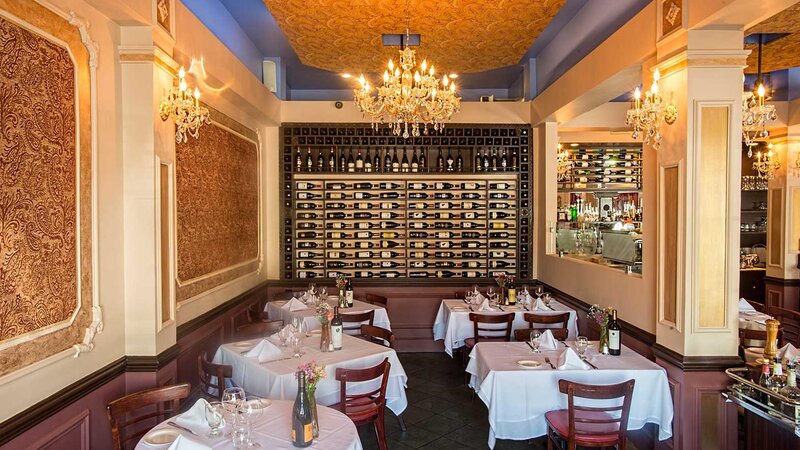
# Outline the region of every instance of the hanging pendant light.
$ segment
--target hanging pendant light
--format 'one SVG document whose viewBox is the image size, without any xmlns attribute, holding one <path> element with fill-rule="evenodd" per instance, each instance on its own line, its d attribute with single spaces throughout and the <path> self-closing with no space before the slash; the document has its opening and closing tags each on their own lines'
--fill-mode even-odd
<svg viewBox="0 0 800 450">
<path fill-rule="evenodd" d="M 743 107 L 742 122 L 742 127 L 743 141 L 748 147 L 748 157 L 753 158 L 753 147 L 757 145 L 759 141 L 763 141 L 769 138 L 769 132 L 767 129 L 768 122 L 776 120 L 777 116 L 775 106 L 766 104 L 767 94 L 768 90 L 763 81 L 762 76 L 762 58 L 763 34 L 759 34 L 758 51 L 758 67 L 757 78 L 752 91 L 743 92 L 742 107 Z"/>
</svg>

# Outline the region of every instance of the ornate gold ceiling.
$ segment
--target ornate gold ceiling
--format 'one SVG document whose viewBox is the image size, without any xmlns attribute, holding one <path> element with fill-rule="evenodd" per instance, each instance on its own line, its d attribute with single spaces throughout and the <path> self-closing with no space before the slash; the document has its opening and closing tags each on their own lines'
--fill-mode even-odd
<svg viewBox="0 0 800 450">
<path fill-rule="evenodd" d="M 518 63 L 522 57 L 567 0 L 410 0 L 411 17 L 410 32 L 422 35 L 418 55 L 433 61 L 439 71 L 464 73 L 484 71 Z M 263 0 L 267 6 L 303 63 L 307 65 L 335 72 L 383 72 L 388 58 L 399 59 L 398 47 L 383 47 L 381 35 L 406 33 L 405 2 L 400 0 Z"/>
<path fill-rule="evenodd" d="M 796 67 L 800 67 L 800 2 L 791 7 L 771 17 L 746 31 L 744 35 L 750 35 L 756 33 L 790 33 L 790 34 L 763 45 L 762 54 L 762 72 L 769 72 Z M 748 66 L 744 73 L 757 73 L 758 46 L 747 44 L 746 48 L 752 50 L 748 58 Z"/>
</svg>

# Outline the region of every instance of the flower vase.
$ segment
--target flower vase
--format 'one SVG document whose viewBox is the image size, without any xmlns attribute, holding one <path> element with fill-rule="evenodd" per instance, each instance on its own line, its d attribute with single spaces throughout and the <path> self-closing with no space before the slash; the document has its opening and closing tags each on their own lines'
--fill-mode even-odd
<svg viewBox="0 0 800 450">
<path fill-rule="evenodd" d="M 321 335 L 320 352 L 329 352 L 333 350 L 332 343 L 332 333 L 331 326 L 329 321 L 321 322 Z"/>
<path fill-rule="evenodd" d="M 500 287 L 498 301 L 498 303 L 499 305 L 503 305 L 507 304 L 505 302 L 506 295 L 505 294 L 505 289 L 504 287 Z"/>
<path fill-rule="evenodd" d="M 317 404 L 315 396 L 316 386 L 309 385 L 307 388 L 307 394 L 309 401 L 312 414 L 312 422 L 313 438 L 319 438 L 319 428 L 318 417 Z"/>
<path fill-rule="evenodd" d="M 598 350 L 601 354 L 608 355 L 609 353 L 609 348 L 608 327 L 606 326 L 600 326 L 600 336 L 598 344 Z"/>
<path fill-rule="evenodd" d="M 339 303 L 338 305 L 340 309 L 345 309 L 347 308 L 347 304 L 345 292 L 342 288 L 339 291 Z"/>
</svg>

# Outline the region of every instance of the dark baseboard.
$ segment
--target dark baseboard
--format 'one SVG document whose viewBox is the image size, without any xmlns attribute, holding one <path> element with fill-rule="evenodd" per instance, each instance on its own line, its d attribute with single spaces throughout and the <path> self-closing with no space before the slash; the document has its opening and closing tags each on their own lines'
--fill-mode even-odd
<svg viewBox="0 0 800 450">
<path fill-rule="evenodd" d="M 769 283 L 774 285 L 789 286 L 800 286 L 800 279 L 785 279 L 768 276 L 764 276 L 764 282 Z"/>
<path fill-rule="evenodd" d="M 156 372 L 167 365 L 170 362 L 177 358 L 179 351 L 178 345 L 175 344 L 157 355 L 153 356 L 126 356 L 126 363 L 125 372 Z"/>
<path fill-rule="evenodd" d="M 659 344 L 655 344 L 652 348 L 655 357 L 664 361 L 680 369 L 684 372 L 719 372 L 732 367 L 741 366 L 744 362 L 739 356 L 684 356 L 674 351 Z"/>
</svg>

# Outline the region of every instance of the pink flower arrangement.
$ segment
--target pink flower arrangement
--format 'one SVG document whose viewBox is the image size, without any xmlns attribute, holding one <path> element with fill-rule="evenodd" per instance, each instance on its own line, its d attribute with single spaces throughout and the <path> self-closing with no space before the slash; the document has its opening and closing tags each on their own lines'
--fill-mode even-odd
<svg viewBox="0 0 800 450">
<path fill-rule="evenodd" d="M 341 291 L 345 289 L 348 278 L 343 274 L 339 272 L 336 276 L 336 285 L 337 289 Z"/>
<path fill-rule="evenodd" d="M 325 370 L 325 366 L 318 366 L 315 361 L 311 360 L 309 363 L 298 366 L 298 372 L 306 379 L 307 388 L 312 390 L 316 388 L 317 383 L 328 376 Z"/>
<path fill-rule="evenodd" d="M 323 324 L 330 322 L 333 317 L 333 312 L 331 307 L 328 303 L 324 302 L 319 302 L 316 308 L 316 314 L 319 321 Z"/>
<path fill-rule="evenodd" d="M 495 280 L 498 285 L 501 289 L 505 286 L 508 280 L 508 276 L 505 272 L 501 272 L 495 275 Z"/>
<path fill-rule="evenodd" d="M 609 307 L 602 308 L 601 309 L 599 305 L 595 304 L 590 307 L 588 314 L 587 313 L 588 317 L 596 321 L 598 325 L 602 327 L 606 327 L 613 308 Z"/>
</svg>

